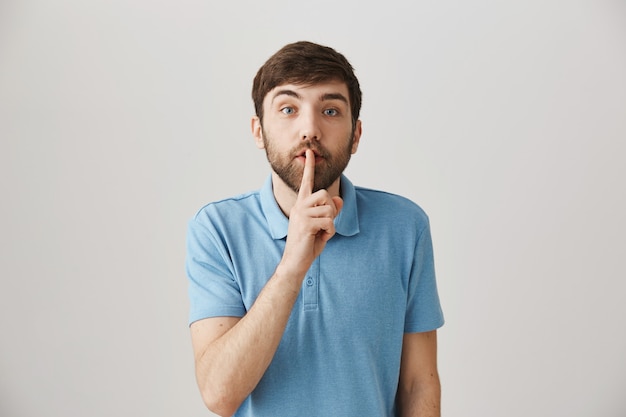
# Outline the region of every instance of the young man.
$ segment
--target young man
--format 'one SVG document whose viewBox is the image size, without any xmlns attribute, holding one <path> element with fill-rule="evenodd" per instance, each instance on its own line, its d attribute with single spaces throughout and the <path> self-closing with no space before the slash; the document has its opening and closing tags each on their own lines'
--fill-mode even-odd
<svg viewBox="0 0 626 417">
<path fill-rule="evenodd" d="M 265 150 L 272 171 L 261 190 L 206 205 L 189 223 L 187 269 L 190 286 L 190 324 L 198 386 L 207 408 L 222 416 L 355 416 L 440 416 L 440 391 L 436 355 L 436 331 L 443 323 L 435 278 L 428 216 L 413 202 L 392 194 L 356 187 L 342 174 L 361 137 L 361 89 L 348 61 L 333 49 L 305 41 L 284 46 L 260 68 L 254 80 L 252 94 L 256 111 L 251 128 L 257 148 Z"/>
</svg>

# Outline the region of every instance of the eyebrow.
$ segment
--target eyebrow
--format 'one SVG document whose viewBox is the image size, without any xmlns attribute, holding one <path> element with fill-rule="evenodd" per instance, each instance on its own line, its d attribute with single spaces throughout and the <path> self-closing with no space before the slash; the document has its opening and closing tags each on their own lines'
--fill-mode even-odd
<svg viewBox="0 0 626 417">
<path fill-rule="evenodd" d="M 272 102 L 278 97 L 282 95 L 293 97 L 297 99 L 301 99 L 301 96 L 296 92 L 292 90 L 286 89 L 281 89 L 283 90 L 278 90 L 274 95 L 272 99 Z"/>
<path fill-rule="evenodd" d="M 348 104 L 348 100 L 343 94 L 339 93 L 327 93 L 320 97 L 321 101 L 338 100 Z M 299 100 L 302 98 L 298 93 L 292 90 L 287 89 L 277 90 L 272 99 L 272 102 L 278 97 L 282 95 L 290 96 Z"/>
<path fill-rule="evenodd" d="M 322 95 L 321 99 L 322 101 L 333 100 L 337 100 L 342 101 L 347 104 L 348 104 L 348 100 L 347 99 L 343 94 L 337 93 L 328 93 L 323 95 Z"/>
</svg>

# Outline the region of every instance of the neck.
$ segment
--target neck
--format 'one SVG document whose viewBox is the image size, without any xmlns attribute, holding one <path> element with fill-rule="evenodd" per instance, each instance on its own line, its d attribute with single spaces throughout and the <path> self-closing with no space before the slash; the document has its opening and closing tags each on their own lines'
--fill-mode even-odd
<svg viewBox="0 0 626 417">
<path fill-rule="evenodd" d="M 281 210 L 288 218 L 291 210 L 295 204 L 298 194 L 286 184 L 282 180 L 275 172 L 272 172 L 273 195 Z M 331 197 L 340 196 L 340 178 L 337 178 L 331 185 L 331 186 L 326 189 Z"/>
</svg>

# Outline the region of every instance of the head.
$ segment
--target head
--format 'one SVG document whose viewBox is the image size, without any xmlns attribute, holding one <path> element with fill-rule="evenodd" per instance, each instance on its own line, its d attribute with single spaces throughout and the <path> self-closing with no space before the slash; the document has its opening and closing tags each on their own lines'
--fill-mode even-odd
<svg viewBox="0 0 626 417">
<path fill-rule="evenodd" d="M 348 164 L 351 154 L 356 152 L 361 132 L 361 125 L 358 119 L 361 103 L 361 91 L 351 66 L 345 58 L 331 48 L 308 42 L 298 42 L 284 47 L 272 56 L 259 70 L 254 80 L 252 93 L 256 114 L 252 121 L 252 130 L 258 147 L 264 149 L 273 171 L 286 186 L 297 193 L 301 182 L 303 167 L 303 156 L 306 149 L 312 149 L 316 156 L 315 179 L 314 190 L 327 189 L 338 184 L 338 179 Z"/>
<path fill-rule="evenodd" d="M 266 95 L 275 87 L 285 84 L 292 84 L 311 85 L 333 80 L 343 82 L 347 86 L 350 104 L 353 130 L 359 117 L 362 95 L 358 80 L 351 65 L 344 56 L 329 47 L 305 41 L 300 41 L 286 45 L 269 58 L 258 71 L 253 83 L 252 94 L 256 114 L 263 123 L 263 102 Z"/>
</svg>

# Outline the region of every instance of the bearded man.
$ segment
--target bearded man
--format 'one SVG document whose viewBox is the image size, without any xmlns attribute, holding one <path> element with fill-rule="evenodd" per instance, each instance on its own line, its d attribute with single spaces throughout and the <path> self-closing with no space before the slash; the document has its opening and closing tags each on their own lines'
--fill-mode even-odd
<svg viewBox="0 0 626 417">
<path fill-rule="evenodd" d="M 296 42 L 279 49 L 259 70 L 253 82 L 252 96 L 256 113 L 250 124 L 256 146 L 265 151 L 272 172 L 260 190 L 212 203 L 200 209 L 189 223 L 186 268 L 189 281 L 190 325 L 197 381 L 203 399 L 209 409 L 220 416 L 321 416 L 388 417 L 403 416 L 440 416 L 440 384 L 437 366 L 437 330 L 444 322 L 436 284 L 430 228 L 427 215 L 417 204 L 401 196 L 354 186 L 343 173 L 359 145 L 362 131 L 360 118 L 361 90 L 352 67 L 345 57 L 330 47 L 308 42 Z"/>
</svg>

